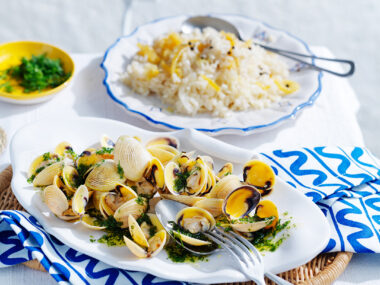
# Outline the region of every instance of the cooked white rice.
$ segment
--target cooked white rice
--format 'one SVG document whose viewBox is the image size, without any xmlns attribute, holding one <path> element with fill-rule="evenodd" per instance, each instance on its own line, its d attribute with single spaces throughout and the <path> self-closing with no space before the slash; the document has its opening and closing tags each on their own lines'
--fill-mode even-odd
<svg viewBox="0 0 380 285">
<path fill-rule="evenodd" d="M 157 94 L 168 107 L 169 111 L 190 115 L 207 112 L 215 116 L 222 117 L 228 116 L 229 112 L 236 111 L 265 108 L 278 101 L 285 95 L 295 92 L 298 88 L 298 83 L 288 80 L 289 74 L 287 66 L 278 56 L 265 50 L 249 41 L 245 42 L 239 40 L 233 35 L 207 28 L 202 31 L 196 29 L 190 34 L 184 34 L 172 33 L 156 39 L 152 45 L 140 45 L 140 51 L 134 56 L 123 77 L 123 81 L 135 92 L 144 96 Z"/>
</svg>

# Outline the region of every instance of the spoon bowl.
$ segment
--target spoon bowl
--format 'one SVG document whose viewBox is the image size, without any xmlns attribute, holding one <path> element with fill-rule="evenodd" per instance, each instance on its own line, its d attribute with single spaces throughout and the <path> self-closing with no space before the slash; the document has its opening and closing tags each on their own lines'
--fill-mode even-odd
<svg viewBox="0 0 380 285">
<path fill-rule="evenodd" d="M 301 63 L 305 65 L 318 71 L 324 71 L 337 76 L 344 77 L 351 76 L 355 71 L 355 65 L 353 61 L 345 59 L 339 59 L 318 57 L 314 55 L 298 53 L 296 52 L 280 49 L 262 44 L 263 43 L 254 42 L 254 44 L 259 46 L 271 52 L 276 53 L 282 56 Z M 222 31 L 234 34 L 239 40 L 243 40 L 238 29 L 231 23 L 225 20 L 219 18 L 208 16 L 193 16 L 195 17 L 190 17 L 183 22 L 181 26 L 181 31 L 184 33 L 189 33 L 196 28 L 202 30 L 207 27 L 211 27 L 218 31 Z M 343 64 L 348 65 L 349 69 L 345 72 L 337 72 L 317 65 L 313 62 L 316 59 L 323 61 L 335 62 Z M 311 62 L 300 59 L 301 58 L 312 58 Z"/>
</svg>

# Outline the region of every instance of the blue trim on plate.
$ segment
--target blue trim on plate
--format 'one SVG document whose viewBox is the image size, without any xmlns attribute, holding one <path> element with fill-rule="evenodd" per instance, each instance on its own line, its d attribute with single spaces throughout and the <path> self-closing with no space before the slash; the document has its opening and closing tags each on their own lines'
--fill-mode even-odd
<svg viewBox="0 0 380 285">
<path fill-rule="evenodd" d="M 178 15 L 160 18 L 159 18 L 138 27 L 128 35 L 119 37 L 106 51 L 104 55 L 103 60 L 100 66 L 105 71 L 105 76 L 103 83 L 105 86 L 108 94 L 112 100 L 126 108 L 130 112 L 141 116 L 150 122 L 157 125 L 157 124 L 162 125 L 170 129 L 178 130 L 185 129 L 162 121 L 155 120 L 146 114 L 136 110 L 132 109 L 124 102 L 115 97 L 115 96 L 111 91 L 110 87 L 107 82 L 108 76 L 108 71 L 105 62 L 109 53 L 118 43 L 122 39 L 131 37 L 138 31 L 140 27 L 153 24 L 157 22 L 178 17 L 186 16 L 188 17 L 191 15 Z M 239 130 L 245 132 L 251 131 L 256 129 L 260 129 L 276 125 L 288 119 L 295 117 L 297 113 L 304 108 L 313 104 L 321 92 L 322 88 L 321 79 L 324 74 L 320 71 L 318 74 L 318 86 L 317 88 L 307 101 L 295 107 L 291 113 L 280 118 L 270 123 L 266 124 L 251 126 L 245 128 L 233 127 L 227 127 L 212 129 L 196 128 L 196 130 L 204 132 L 215 133 L 225 130 Z M 275 28 L 264 22 L 246 16 L 235 14 L 219 14 L 209 14 L 209 16 L 236 16 L 260 23 L 271 29 L 282 32 L 300 42 L 311 55 L 314 55 L 306 42 L 284 30 Z M 312 64 L 316 61 L 312 57 Z"/>
</svg>

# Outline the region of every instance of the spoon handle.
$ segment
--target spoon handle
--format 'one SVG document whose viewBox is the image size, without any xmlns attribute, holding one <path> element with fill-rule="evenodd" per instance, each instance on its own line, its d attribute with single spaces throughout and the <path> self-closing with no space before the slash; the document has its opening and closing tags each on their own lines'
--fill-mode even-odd
<svg viewBox="0 0 380 285">
<path fill-rule="evenodd" d="M 353 61 L 344 59 L 338 59 L 319 57 L 313 55 L 309 55 L 288 51 L 270 47 L 268 46 L 260 44 L 258 45 L 267 50 L 278 54 L 282 56 L 286 57 L 304 64 L 313 68 L 320 71 L 324 71 L 341 77 L 345 77 L 349 76 L 353 74 L 355 70 L 355 65 Z M 321 60 L 341 63 L 348 64 L 350 68 L 347 72 L 343 73 L 336 72 L 332 70 L 327 69 L 305 61 L 294 56 L 306 57 Z"/>
</svg>

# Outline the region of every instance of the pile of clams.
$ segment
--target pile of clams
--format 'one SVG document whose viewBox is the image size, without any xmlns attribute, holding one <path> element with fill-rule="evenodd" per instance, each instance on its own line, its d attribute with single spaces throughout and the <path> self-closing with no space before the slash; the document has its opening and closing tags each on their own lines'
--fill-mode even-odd
<svg viewBox="0 0 380 285">
<path fill-rule="evenodd" d="M 179 141 L 173 137 L 157 137 L 145 143 L 138 137 L 122 135 L 115 142 L 105 134 L 100 138 L 100 148 L 89 147 L 77 156 L 72 147 L 67 141 L 57 145 L 53 152 L 48 152 L 34 159 L 28 171 L 28 180 L 33 186 L 41 188 L 43 199 L 50 211 L 58 218 L 72 223 L 77 222 L 93 230 L 106 230 L 106 224 L 99 222 L 113 217 L 127 233 L 124 237 L 125 246 L 137 257 L 145 258 L 157 255 L 167 244 L 169 237 L 155 215 L 154 206 L 160 199 L 175 200 L 188 206 L 179 212 L 174 222 L 180 230 L 175 233 L 178 238 L 191 246 L 203 246 L 211 244 L 211 241 L 196 238 L 196 234 L 212 230 L 217 224 L 234 231 L 249 239 L 257 230 L 274 228 L 278 220 L 278 212 L 273 202 L 261 199 L 273 191 L 275 180 L 275 174 L 270 166 L 259 160 L 247 161 L 242 170 L 242 179 L 233 174 L 234 170 L 232 163 L 226 163 L 219 171 L 215 171 L 213 159 L 206 155 L 197 155 L 193 152 L 180 152 Z"/>
</svg>

